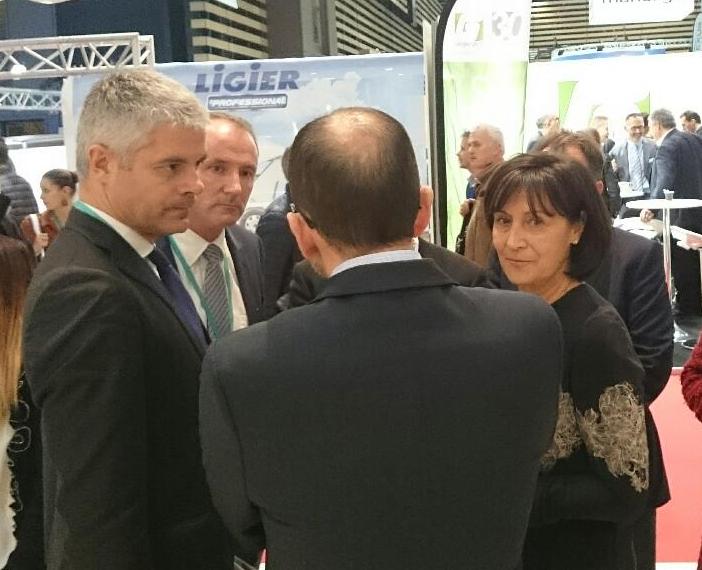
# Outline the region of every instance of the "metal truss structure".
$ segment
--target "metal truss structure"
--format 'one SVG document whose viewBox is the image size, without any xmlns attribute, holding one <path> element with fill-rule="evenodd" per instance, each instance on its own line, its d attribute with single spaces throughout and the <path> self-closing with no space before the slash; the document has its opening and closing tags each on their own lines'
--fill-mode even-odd
<svg viewBox="0 0 702 570">
<path fill-rule="evenodd" d="M 155 53 L 153 36 L 142 36 L 135 32 L 126 33 L 10 40 L 0 41 L 0 80 L 60 77 L 100 72 L 123 67 L 153 66 L 155 62 Z"/>
<path fill-rule="evenodd" d="M 18 111 L 39 110 L 61 112 L 61 91 L 45 91 L 33 89 L 10 88 L 0 87 L 0 111 L 9 110 Z"/>
</svg>

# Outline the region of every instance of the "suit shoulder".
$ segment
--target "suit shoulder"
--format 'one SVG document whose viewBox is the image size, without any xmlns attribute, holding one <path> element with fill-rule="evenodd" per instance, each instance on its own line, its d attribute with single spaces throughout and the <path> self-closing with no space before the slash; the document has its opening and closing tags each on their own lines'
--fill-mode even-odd
<svg viewBox="0 0 702 570">
<path fill-rule="evenodd" d="M 458 291 L 487 318 L 491 318 L 506 323 L 513 323 L 522 321 L 526 319 L 530 322 L 558 323 L 558 318 L 552 307 L 542 299 L 535 295 L 514 291 L 491 289 L 479 287 L 457 287 Z"/>
<path fill-rule="evenodd" d="M 612 248 L 620 257 L 624 256 L 634 258 L 638 263 L 641 257 L 661 250 L 660 243 L 618 228 L 614 228 L 612 234 Z"/>
<path fill-rule="evenodd" d="M 237 224 L 234 224 L 228 228 L 228 230 L 234 239 L 244 248 L 252 250 L 257 250 L 261 248 L 261 240 L 259 236 L 252 232 L 245 229 Z"/>
<path fill-rule="evenodd" d="M 483 284 L 487 282 L 486 273 L 480 266 L 463 256 L 444 248 L 423 240 L 419 240 L 419 251 L 422 257 L 433 259 L 437 266 L 450 277 L 462 285 L 469 286 L 473 286 Z"/>
</svg>

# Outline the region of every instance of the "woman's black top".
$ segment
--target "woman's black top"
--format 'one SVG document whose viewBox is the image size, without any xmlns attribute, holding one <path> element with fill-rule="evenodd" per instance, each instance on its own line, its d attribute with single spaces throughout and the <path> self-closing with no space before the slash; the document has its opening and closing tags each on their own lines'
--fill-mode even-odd
<svg viewBox="0 0 702 570">
<path fill-rule="evenodd" d="M 524 570 L 568 569 L 627 570 L 633 567 L 630 522 L 640 516 L 646 505 L 649 476 L 648 452 L 642 386 L 643 370 L 635 353 L 625 326 L 615 309 L 587 284 L 581 284 L 552 304 L 561 321 L 564 339 L 564 373 L 557 425 L 552 446 L 544 457 L 524 552 Z"/>
</svg>

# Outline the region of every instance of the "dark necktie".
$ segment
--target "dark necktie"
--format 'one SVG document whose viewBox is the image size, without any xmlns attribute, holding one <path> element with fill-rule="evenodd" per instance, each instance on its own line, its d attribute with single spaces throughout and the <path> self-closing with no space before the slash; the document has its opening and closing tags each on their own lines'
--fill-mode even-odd
<svg viewBox="0 0 702 570">
<path fill-rule="evenodd" d="M 201 321 L 190 296 L 181 281 L 178 275 L 168 260 L 162 252 L 155 248 L 147 257 L 156 267 L 162 283 L 169 293 L 174 306 L 178 314 L 205 347 L 207 342 Z"/>
</svg>

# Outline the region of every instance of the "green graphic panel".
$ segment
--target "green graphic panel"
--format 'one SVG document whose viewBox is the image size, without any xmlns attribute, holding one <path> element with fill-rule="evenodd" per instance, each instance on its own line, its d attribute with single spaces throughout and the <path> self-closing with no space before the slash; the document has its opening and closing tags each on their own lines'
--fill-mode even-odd
<svg viewBox="0 0 702 570">
<path fill-rule="evenodd" d="M 524 115 L 524 106 L 527 66 L 527 62 L 446 62 L 444 66 L 444 113 L 447 184 L 446 202 L 447 208 L 447 246 L 452 250 L 463 219 L 458 212 L 460 204 L 465 198 L 465 191 L 468 175 L 467 171 L 459 168 L 456 155 L 463 131 L 481 123 L 493 124 L 502 130 L 505 140 L 505 155 L 510 156 L 520 151 L 522 147 Z"/>
<path fill-rule="evenodd" d="M 569 109 L 572 101 L 573 93 L 577 85 L 578 81 L 566 81 L 558 83 L 559 99 L 559 118 L 562 124 L 566 122 Z"/>
<path fill-rule="evenodd" d="M 650 91 L 647 96 L 641 100 L 636 103 L 637 106 L 640 112 L 643 113 L 650 114 L 651 110 L 651 96 Z"/>
</svg>

